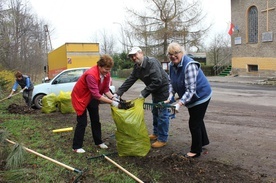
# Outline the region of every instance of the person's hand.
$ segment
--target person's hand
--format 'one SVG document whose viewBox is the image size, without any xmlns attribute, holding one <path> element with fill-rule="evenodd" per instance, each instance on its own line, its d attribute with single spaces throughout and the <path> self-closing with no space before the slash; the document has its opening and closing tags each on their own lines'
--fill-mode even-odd
<svg viewBox="0 0 276 183">
<path fill-rule="evenodd" d="M 170 92 L 168 99 L 165 101 L 163 102 L 167 103 L 172 104 L 174 101 L 175 103 L 174 94 Z"/>
<path fill-rule="evenodd" d="M 119 102 L 113 100 L 111 104 L 113 106 L 117 108 L 119 108 Z"/>
<path fill-rule="evenodd" d="M 120 102 L 120 96 L 119 96 L 115 93 L 112 98 L 113 101 Z"/>
<path fill-rule="evenodd" d="M 11 94 L 6 98 L 9 99 L 12 97 L 12 94 Z"/>
<path fill-rule="evenodd" d="M 25 87 L 24 88 L 20 90 L 20 94 L 21 93 L 25 90 L 29 88 Z"/>
<path fill-rule="evenodd" d="M 175 112 L 178 113 L 181 106 L 179 103 L 178 103 L 174 105 L 175 109 Z"/>
</svg>

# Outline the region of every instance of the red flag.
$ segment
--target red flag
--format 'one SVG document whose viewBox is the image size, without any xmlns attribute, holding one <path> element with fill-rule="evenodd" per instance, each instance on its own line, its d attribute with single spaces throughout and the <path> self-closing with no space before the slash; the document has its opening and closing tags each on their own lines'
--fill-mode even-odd
<svg viewBox="0 0 276 183">
<path fill-rule="evenodd" d="M 230 30 L 229 28 L 228 34 L 231 36 L 232 35 L 234 31 L 234 27 L 235 27 L 233 23 L 230 24 Z"/>
</svg>

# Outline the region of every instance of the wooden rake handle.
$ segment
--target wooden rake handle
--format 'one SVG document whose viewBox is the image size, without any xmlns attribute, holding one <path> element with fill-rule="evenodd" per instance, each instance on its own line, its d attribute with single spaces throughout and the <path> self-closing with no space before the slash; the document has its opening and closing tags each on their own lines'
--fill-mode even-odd
<svg viewBox="0 0 276 183">
<path fill-rule="evenodd" d="M 103 155 L 105 159 L 106 159 L 113 164 L 123 171 L 135 180 L 140 183 L 144 183 L 144 182 L 132 174 L 121 166 L 111 159 L 105 155 Z"/>
<path fill-rule="evenodd" d="M 4 101 L 5 100 L 11 98 L 9 97 L 10 96 L 6 97 L 0 100 L 0 102 Z M 12 95 L 11 97 L 15 96 L 21 93 L 19 92 L 17 93 Z"/>
<path fill-rule="evenodd" d="M 36 155 L 43 158 L 55 163 L 61 166 L 77 173 L 83 174 L 82 173 L 82 171 L 69 166 L 65 164 L 51 158 L 39 153 L 28 148 L 23 146 L 23 148 L 27 151 Z M 16 145 L 16 143 L 8 139 L 6 139 L 6 141 L 12 144 Z"/>
</svg>

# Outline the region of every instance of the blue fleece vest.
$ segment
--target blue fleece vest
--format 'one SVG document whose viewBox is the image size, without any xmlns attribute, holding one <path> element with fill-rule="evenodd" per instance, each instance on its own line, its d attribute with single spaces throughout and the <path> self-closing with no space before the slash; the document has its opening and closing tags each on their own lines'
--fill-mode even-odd
<svg viewBox="0 0 276 183">
<path fill-rule="evenodd" d="M 188 65 L 192 63 L 196 63 L 198 65 L 199 69 L 199 70 L 196 81 L 196 92 L 191 99 L 191 100 L 186 103 L 185 102 L 185 106 L 189 108 L 203 103 L 210 99 L 211 97 L 212 92 L 211 87 L 206 77 L 200 67 L 200 63 L 195 61 L 191 58 L 185 55 L 182 58 L 181 62 L 176 66 L 175 67 L 173 63 L 170 63 L 170 74 L 171 84 L 173 88 L 173 90 L 177 93 L 180 98 L 182 98 L 182 97 L 186 91 L 185 80 L 185 72 Z"/>
</svg>

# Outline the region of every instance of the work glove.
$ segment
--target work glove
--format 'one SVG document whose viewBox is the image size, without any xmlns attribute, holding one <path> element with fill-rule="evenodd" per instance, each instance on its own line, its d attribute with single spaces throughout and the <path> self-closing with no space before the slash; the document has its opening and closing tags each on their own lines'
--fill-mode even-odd
<svg viewBox="0 0 276 183">
<path fill-rule="evenodd" d="M 179 111 L 180 107 L 181 107 L 179 103 L 178 103 L 174 105 L 175 109 L 175 112 L 178 113 L 179 113 Z"/>
<path fill-rule="evenodd" d="M 119 96 L 115 93 L 112 98 L 113 101 L 120 102 L 120 96 Z"/>
<path fill-rule="evenodd" d="M 143 99 L 144 99 L 143 95 L 141 93 L 138 98 Z"/>
<path fill-rule="evenodd" d="M 111 104 L 113 106 L 117 108 L 119 108 L 119 102 L 113 100 Z"/>
</svg>

